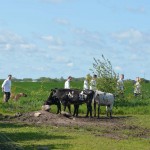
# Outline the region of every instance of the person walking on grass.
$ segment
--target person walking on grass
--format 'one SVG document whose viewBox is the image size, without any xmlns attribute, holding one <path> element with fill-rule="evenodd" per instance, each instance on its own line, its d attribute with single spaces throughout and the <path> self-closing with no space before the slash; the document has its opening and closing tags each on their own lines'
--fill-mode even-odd
<svg viewBox="0 0 150 150">
<path fill-rule="evenodd" d="M 4 93 L 4 97 L 3 101 L 6 102 L 8 102 L 9 98 L 10 100 L 11 90 L 11 83 L 12 75 L 8 75 L 8 78 L 5 80 L 4 81 L 2 84 L 2 92 Z"/>
</svg>

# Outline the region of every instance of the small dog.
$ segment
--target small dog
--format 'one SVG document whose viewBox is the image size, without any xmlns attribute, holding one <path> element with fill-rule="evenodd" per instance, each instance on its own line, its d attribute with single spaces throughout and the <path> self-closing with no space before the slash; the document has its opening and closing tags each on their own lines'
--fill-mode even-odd
<svg viewBox="0 0 150 150">
<path fill-rule="evenodd" d="M 19 93 L 15 95 L 13 94 L 11 94 L 11 99 L 15 100 L 15 101 L 19 100 L 20 97 L 27 97 L 27 94 L 23 93 Z"/>
</svg>

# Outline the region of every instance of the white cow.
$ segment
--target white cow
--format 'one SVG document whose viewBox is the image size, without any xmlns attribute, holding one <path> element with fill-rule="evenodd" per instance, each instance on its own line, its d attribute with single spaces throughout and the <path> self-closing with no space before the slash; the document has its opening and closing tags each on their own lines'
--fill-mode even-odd
<svg viewBox="0 0 150 150">
<path fill-rule="evenodd" d="M 100 111 L 100 106 L 106 106 L 106 107 L 107 117 L 110 112 L 110 118 L 112 118 L 112 112 L 114 101 L 115 99 L 113 94 L 111 93 L 107 93 L 100 91 L 96 90 L 94 96 L 94 116 L 96 116 L 96 104 L 98 104 L 98 117 L 99 119 Z"/>
</svg>

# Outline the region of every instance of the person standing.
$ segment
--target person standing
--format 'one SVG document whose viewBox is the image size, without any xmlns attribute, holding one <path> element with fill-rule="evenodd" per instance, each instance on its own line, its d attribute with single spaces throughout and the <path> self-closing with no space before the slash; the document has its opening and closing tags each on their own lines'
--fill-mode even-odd
<svg viewBox="0 0 150 150">
<path fill-rule="evenodd" d="M 65 80 L 64 88 L 66 89 L 70 89 L 70 82 L 72 79 L 72 77 L 70 75 L 66 81 Z"/>
<path fill-rule="evenodd" d="M 124 74 L 121 74 L 120 77 L 117 82 L 117 86 L 118 94 L 123 96 L 121 97 L 124 97 L 124 79 L 123 81 L 124 77 Z"/>
<path fill-rule="evenodd" d="M 137 96 L 141 94 L 141 90 L 140 79 L 139 77 L 136 77 L 136 81 L 134 87 L 134 96 Z"/>
<path fill-rule="evenodd" d="M 83 90 L 89 90 L 89 88 L 88 77 L 87 75 L 84 81 L 83 88 Z"/>
<path fill-rule="evenodd" d="M 5 80 L 4 81 L 2 84 L 2 92 L 4 92 L 4 102 L 8 102 L 9 98 L 10 100 L 11 90 L 11 83 L 12 75 L 8 75 L 8 78 Z"/>
<path fill-rule="evenodd" d="M 97 82 L 96 84 L 97 75 L 93 75 L 93 77 L 91 81 L 90 82 L 90 90 L 96 91 Z"/>
</svg>

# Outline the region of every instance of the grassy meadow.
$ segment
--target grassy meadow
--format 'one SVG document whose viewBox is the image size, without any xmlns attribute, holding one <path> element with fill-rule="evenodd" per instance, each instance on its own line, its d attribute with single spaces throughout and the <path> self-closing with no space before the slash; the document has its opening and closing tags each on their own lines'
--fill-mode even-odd
<svg viewBox="0 0 150 150">
<path fill-rule="evenodd" d="M 126 119 L 125 124 L 131 127 L 136 127 L 135 131 L 130 129 L 115 130 L 111 132 L 116 133 L 122 136 L 127 138 L 120 139 L 102 136 L 104 131 L 107 131 L 107 128 L 98 126 L 93 128 L 94 127 L 78 127 L 80 126 L 72 127 L 66 127 L 48 126 L 43 124 L 42 127 L 38 125 L 29 125 L 22 123 L 14 123 L 6 122 L 0 117 L 0 150 L 9 150 L 17 149 L 31 150 L 42 149 L 57 149 L 86 150 L 100 150 L 98 149 L 107 150 L 113 149 L 116 150 L 130 150 L 134 149 L 139 150 L 150 150 L 150 135 L 145 136 L 143 135 L 144 139 L 139 136 L 133 136 L 138 135 L 141 130 L 141 134 L 145 134 L 145 128 L 148 132 L 150 129 L 150 83 L 142 83 L 142 90 L 143 96 L 135 98 L 133 95 L 133 86 L 132 82 L 128 81 L 125 84 L 125 98 L 122 100 L 116 99 L 115 104 L 113 111 L 113 116 L 131 116 L 131 119 Z M 52 88 L 63 88 L 64 82 L 58 81 L 54 81 L 50 82 L 12 82 L 12 93 L 16 94 L 22 92 L 26 93 L 29 97 L 23 97 L 17 102 L 11 100 L 7 103 L 3 103 L 3 92 L 0 93 L 0 114 L 5 115 L 13 115 L 18 112 L 22 113 L 40 110 L 43 103 L 47 98 Z M 76 88 L 81 89 L 83 84 L 81 81 L 72 81 L 71 84 L 72 88 Z M 86 105 L 81 105 L 79 109 L 79 115 L 84 115 L 86 111 Z M 105 107 L 101 107 L 101 113 L 104 117 L 105 113 Z M 52 106 L 52 112 L 56 114 L 56 106 Z"/>
</svg>

